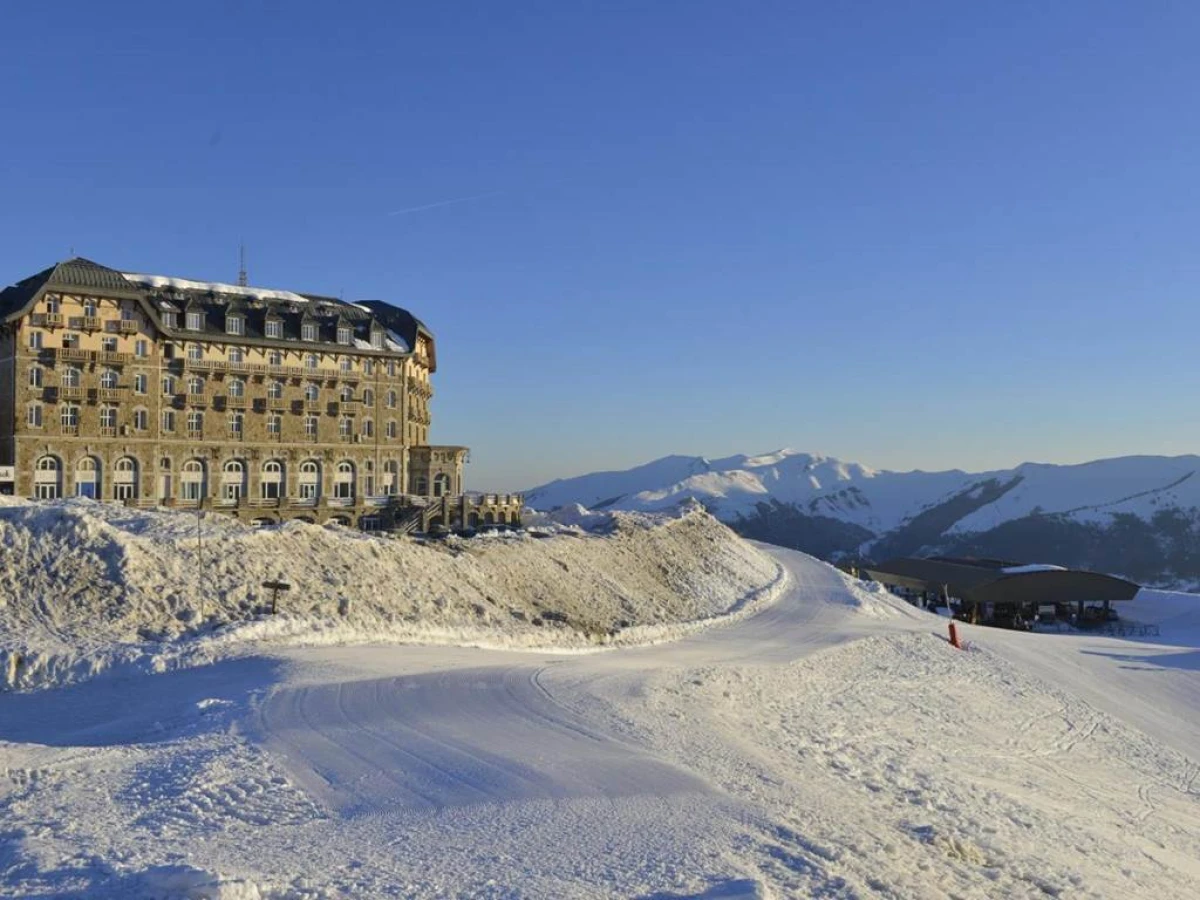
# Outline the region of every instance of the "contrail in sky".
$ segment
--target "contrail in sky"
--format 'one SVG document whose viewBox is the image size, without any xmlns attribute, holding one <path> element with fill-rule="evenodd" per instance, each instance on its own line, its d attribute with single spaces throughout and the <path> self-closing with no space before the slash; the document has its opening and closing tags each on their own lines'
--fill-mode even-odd
<svg viewBox="0 0 1200 900">
<path fill-rule="evenodd" d="M 431 209 L 444 206 L 480 199 L 501 194 L 503 191 L 492 191 L 479 194 L 445 200 L 427 204 L 400 209 L 387 213 L 388 216 L 397 216 Z"/>
</svg>

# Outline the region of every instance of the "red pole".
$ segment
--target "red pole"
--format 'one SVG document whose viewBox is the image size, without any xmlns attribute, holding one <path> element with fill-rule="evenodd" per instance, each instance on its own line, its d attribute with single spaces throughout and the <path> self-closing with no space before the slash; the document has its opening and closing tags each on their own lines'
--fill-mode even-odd
<svg viewBox="0 0 1200 900">
<path fill-rule="evenodd" d="M 958 649 L 961 649 L 956 623 L 952 621 L 949 624 L 949 639 L 952 646 Z"/>
</svg>

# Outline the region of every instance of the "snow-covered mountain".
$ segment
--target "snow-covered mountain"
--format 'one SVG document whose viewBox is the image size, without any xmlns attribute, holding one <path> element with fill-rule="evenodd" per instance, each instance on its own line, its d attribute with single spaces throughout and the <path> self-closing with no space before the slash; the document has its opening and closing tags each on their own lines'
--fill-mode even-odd
<svg viewBox="0 0 1200 900">
<path fill-rule="evenodd" d="M 787 449 L 768 454 L 711 460 L 701 457 L 671 456 L 631 469 L 558 480 L 526 492 L 529 504 L 539 509 L 574 503 L 603 508 L 659 510 L 693 498 L 749 536 L 797 547 L 822 556 L 858 554 L 876 557 L 934 551 L 1027 558 L 1117 572 L 1157 583 L 1188 583 L 1200 577 L 1200 456 L 1131 456 L 1074 465 L 1023 464 L 1012 469 L 973 473 L 958 470 L 894 472 Z"/>
</svg>

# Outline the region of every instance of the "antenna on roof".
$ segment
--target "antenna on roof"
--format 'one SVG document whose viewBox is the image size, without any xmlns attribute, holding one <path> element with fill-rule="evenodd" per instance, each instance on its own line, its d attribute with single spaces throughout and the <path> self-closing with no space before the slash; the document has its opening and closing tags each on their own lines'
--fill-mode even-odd
<svg viewBox="0 0 1200 900">
<path fill-rule="evenodd" d="M 245 243 L 239 245 L 239 270 L 237 284 L 240 286 L 248 286 L 248 280 L 245 262 Z"/>
</svg>

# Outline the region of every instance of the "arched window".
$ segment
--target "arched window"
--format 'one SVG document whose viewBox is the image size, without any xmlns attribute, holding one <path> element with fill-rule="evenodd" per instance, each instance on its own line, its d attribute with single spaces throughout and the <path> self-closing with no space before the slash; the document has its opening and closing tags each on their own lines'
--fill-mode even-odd
<svg viewBox="0 0 1200 900">
<path fill-rule="evenodd" d="M 116 370 L 108 369 L 102 373 L 100 381 L 102 388 L 109 389 L 114 389 L 118 386 L 119 376 Z"/>
<path fill-rule="evenodd" d="M 84 316 L 88 318 L 97 318 L 97 304 L 95 298 L 85 298 L 83 302 L 83 308 Z"/>
<path fill-rule="evenodd" d="M 342 387 L 339 394 L 340 402 L 346 403 L 353 400 L 353 388 L 347 385 Z"/>
<path fill-rule="evenodd" d="M 370 409 L 374 407 L 374 392 L 368 388 L 363 390 L 362 401 L 365 408 Z"/>
<path fill-rule="evenodd" d="M 316 383 L 310 382 L 305 385 L 304 392 L 305 401 L 316 401 L 319 397 L 319 387 Z"/>
<path fill-rule="evenodd" d="M 188 393 L 191 395 L 200 395 L 204 393 L 205 386 L 205 382 L 204 378 L 198 375 L 189 376 L 188 383 Z"/>
<path fill-rule="evenodd" d="M 298 481 L 299 497 L 303 500 L 314 500 L 319 499 L 321 480 L 320 464 L 313 460 L 306 460 L 300 464 Z"/>
<path fill-rule="evenodd" d="M 282 496 L 284 479 L 284 465 L 278 460 L 269 460 L 263 463 L 260 478 L 260 486 L 262 499 L 278 499 Z"/>
<path fill-rule="evenodd" d="M 225 501 L 236 502 L 244 496 L 245 492 L 246 471 L 244 463 L 240 460 L 234 459 L 226 462 L 222 468 L 221 499 Z"/>
<path fill-rule="evenodd" d="M 343 500 L 352 500 L 355 495 L 355 468 L 352 462 L 343 460 L 336 465 L 334 480 L 334 497 Z"/>
<path fill-rule="evenodd" d="M 228 349 L 227 356 L 228 362 L 232 364 L 240 364 L 244 362 L 244 352 L 242 348 L 237 346 L 233 346 Z M 242 332 L 238 331 L 233 333 L 239 334 Z M 234 321 L 232 318 L 230 321 Z"/>
<path fill-rule="evenodd" d="M 101 486 L 100 471 L 101 467 L 99 461 L 93 456 L 84 456 L 77 461 L 75 471 L 75 490 L 76 496 L 99 500 Z"/>
<path fill-rule="evenodd" d="M 318 368 L 319 362 L 319 357 L 315 354 L 306 354 L 305 361 L 305 366 L 309 369 L 314 369 Z"/>
<path fill-rule="evenodd" d="M 365 418 L 362 423 L 362 436 L 365 438 L 372 438 L 374 435 L 374 431 L 373 420 L 369 418 Z"/>
<path fill-rule="evenodd" d="M 138 485 L 138 466 L 136 460 L 130 457 L 121 457 L 115 463 L 113 469 L 114 495 L 115 499 L 122 501 L 134 499 L 139 496 Z"/>
<path fill-rule="evenodd" d="M 229 396 L 235 398 L 241 398 L 245 396 L 245 381 L 239 378 L 235 378 L 230 380 L 228 387 Z"/>
<path fill-rule="evenodd" d="M 363 471 L 363 496 L 368 497 L 375 496 L 375 485 L 374 464 L 372 460 L 367 460 L 362 463 Z"/>
<path fill-rule="evenodd" d="M 385 434 L 388 439 L 396 439 L 398 432 L 397 422 L 394 420 L 388 420 L 386 424 L 386 430 Z"/>
<path fill-rule="evenodd" d="M 270 383 L 268 387 L 268 398 L 273 399 L 278 399 L 282 398 L 284 385 L 281 381 L 275 380 Z"/>
<path fill-rule="evenodd" d="M 206 470 L 205 463 L 198 459 L 191 459 L 184 463 L 181 469 L 180 482 L 182 493 L 182 499 L 186 501 L 201 501 L 207 494 Z"/>
<path fill-rule="evenodd" d="M 36 462 L 34 475 L 35 495 L 36 499 L 58 499 L 62 492 L 62 466 L 60 461 L 56 456 L 49 455 L 40 457 Z"/>
<path fill-rule="evenodd" d="M 442 473 L 435 476 L 433 481 L 434 495 L 436 497 L 447 496 L 450 492 L 450 479 L 447 474 Z"/>
<path fill-rule="evenodd" d="M 72 367 L 68 367 L 63 370 L 61 378 L 63 387 L 79 387 L 81 383 L 81 372 L 78 368 Z"/>
<path fill-rule="evenodd" d="M 393 390 L 389 390 L 386 395 L 385 402 L 388 409 L 395 409 L 397 405 L 397 393 Z"/>
<path fill-rule="evenodd" d="M 428 481 L 426 475 L 418 475 L 413 479 L 414 485 L 414 494 L 421 496 L 426 496 L 428 493 Z"/>
</svg>

